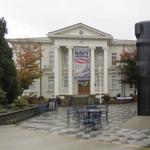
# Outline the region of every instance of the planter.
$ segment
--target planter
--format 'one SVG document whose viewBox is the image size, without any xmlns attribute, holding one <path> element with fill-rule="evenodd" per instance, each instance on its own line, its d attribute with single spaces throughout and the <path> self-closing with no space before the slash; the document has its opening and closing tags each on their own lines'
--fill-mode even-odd
<svg viewBox="0 0 150 150">
<path fill-rule="evenodd" d="M 4 125 L 17 123 L 26 119 L 32 117 L 48 110 L 49 108 L 49 107 L 48 103 L 44 103 L 46 104 L 42 104 L 37 106 L 32 107 L 19 110 L 11 112 L 5 113 L 0 114 L 0 125 Z"/>
</svg>

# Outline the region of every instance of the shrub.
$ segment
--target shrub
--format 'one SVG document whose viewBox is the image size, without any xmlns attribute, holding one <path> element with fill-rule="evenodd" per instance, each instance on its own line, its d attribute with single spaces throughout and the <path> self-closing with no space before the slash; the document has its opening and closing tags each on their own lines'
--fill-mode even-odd
<svg viewBox="0 0 150 150">
<path fill-rule="evenodd" d="M 0 104 L 4 104 L 6 101 L 6 92 L 4 92 L 4 91 L 0 89 Z"/>
<path fill-rule="evenodd" d="M 19 99 L 15 100 L 15 102 L 14 102 L 17 107 L 24 107 L 29 105 L 28 101 L 22 97 Z"/>
<path fill-rule="evenodd" d="M 110 98 L 109 94 L 104 94 L 102 97 L 104 104 L 105 102 L 108 103 L 109 102 L 111 97 Z"/>
<path fill-rule="evenodd" d="M 3 107 L 4 106 L 0 104 L 0 113 L 4 113 L 7 112 L 7 109 Z"/>
<path fill-rule="evenodd" d="M 7 109 L 16 109 L 16 107 L 15 103 L 10 103 L 12 104 L 7 105 Z"/>
<path fill-rule="evenodd" d="M 37 96 L 29 96 L 25 98 L 27 99 L 25 100 L 27 100 L 29 104 L 37 104 L 38 103 L 38 99 Z"/>
<path fill-rule="evenodd" d="M 40 96 L 36 99 L 45 101 L 45 98 L 42 96 Z"/>
<path fill-rule="evenodd" d="M 3 107 L 0 103 L 0 110 L 4 109 L 3 108 Z"/>
<path fill-rule="evenodd" d="M 117 97 L 121 97 L 121 94 L 119 93 L 115 96 Z"/>
</svg>

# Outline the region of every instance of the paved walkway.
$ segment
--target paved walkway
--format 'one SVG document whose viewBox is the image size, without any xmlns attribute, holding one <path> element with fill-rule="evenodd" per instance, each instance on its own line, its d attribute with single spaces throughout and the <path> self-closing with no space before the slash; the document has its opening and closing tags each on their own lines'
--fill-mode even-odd
<svg viewBox="0 0 150 150">
<path fill-rule="evenodd" d="M 32 130 L 21 128 L 17 126 L 17 127 L 13 125 L 14 126 L 0 126 L 0 149 L 3 150 L 149 150 L 146 148 L 142 148 L 135 146 L 126 145 L 118 144 L 113 144 L 106 142 L 96 141 L 91 139 L 87 140 L 81 139 L 74 138 L 76 137 L 61 136 L 54 134 L 51 133 L 51 134 L 45 132 L 41 130 Z"/>
<path fill-rule="evenodd" d="M 67 123 L 67 121 L 66 108 L 59 108 L 58 112 L 49 112 L 41 114 L 40 116 L 34 117 L 19 124 L 19 127 L 27 128 L 57 135 L 62 135 L 71 137 L 75 137 L 79 139 L 88 139 L 97 141 L 102 142 L 106 142 L 114 144 L 124 144 L 141 146 L 143 147 L 150 148 L 150 129 L 141 130 L 137 129 L 125 129 L 121 128 L 121 125 L 133 117 L 136 116 L 137 108 L 136 104 L 120 104 L 118 105 L 110 105 L 109 108 L 109 125 L 107 125 L 105 119 L 102 119 L 102 124 L 103 128 L 98 130 L 94 131 L 90 129 L 89 128 L 85 130 L 86 129 L 82 126 L 79 127 L 75 122 L 75 120 L 71 120 L 70 124 Z"/>
</svg>

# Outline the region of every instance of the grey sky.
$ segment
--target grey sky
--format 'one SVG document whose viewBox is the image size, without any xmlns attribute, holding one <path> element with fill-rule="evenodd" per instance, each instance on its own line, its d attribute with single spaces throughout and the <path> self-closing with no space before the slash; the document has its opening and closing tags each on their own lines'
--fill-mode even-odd
<svg viewBox="0 0 150 150">
<path fill-rule="evenodd" d="M 41 37 L 46 36 L 47 33 L 61 28 L 81 22 L 88 25 L 107 33 L 111 34 L 114 38 L 127 39 L 135 39 L 134 32 L 134 23 L 145 20 L 150 20 L 150 0 L 0 0 L 0 17 L 4 17 L 6 19 L 8 27 L 8 33 L 7 38 L 30 37 Z"/>
</svg>

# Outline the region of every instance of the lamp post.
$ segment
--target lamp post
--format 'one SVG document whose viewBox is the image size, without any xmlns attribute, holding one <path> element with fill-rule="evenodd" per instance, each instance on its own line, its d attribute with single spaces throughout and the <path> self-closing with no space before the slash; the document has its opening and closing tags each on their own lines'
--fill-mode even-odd
<svg viewBox="0 0 150 150">
<path fill-rule="evenodd" d="M 101 94 L 101 67 L 99 63 L 99 103 L 102 103 Z"/>
</svg>

